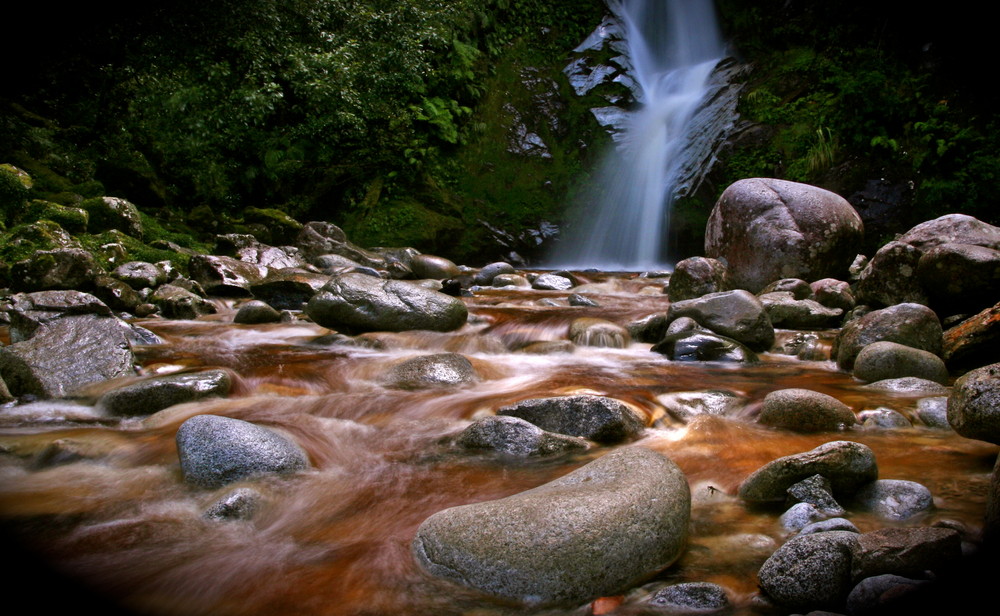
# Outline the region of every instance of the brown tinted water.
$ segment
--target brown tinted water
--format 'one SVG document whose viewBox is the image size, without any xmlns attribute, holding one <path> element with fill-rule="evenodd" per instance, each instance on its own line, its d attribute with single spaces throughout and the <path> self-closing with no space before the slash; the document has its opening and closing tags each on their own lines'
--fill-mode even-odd
<svg viewBox="0 0 1000 616">
<path fill-rule="evenodd" d="M 998 448 L 919 423 L 915 403 L 928 394 L 884 392 L 867 388 L 829 361 L 802 361 L 779 352 L 765 353 L 757 365 L 671 362 L 637 342 L 624 349 L 577 347 L 574 352 L 539 355 L 510 351 L 530 341 L 566 339 L 569 321 L 579 316 L 595 316 L 621 323 L 667 309 L 661 280 L 622 274 L 595 279 L 590 294 L 602 307 L 569 307 L 564 292 L 487 290 L 466 299 L 471 322 L 453 333 L 416 332 L 362 335 L 381 347 L 322 344 L 326 329 L 306 321 L 252 326 L 232 324 L 233 302 L 220 302 L 220 313 L 198 321 L 143 320 L 137 323 L 157 333 L 166 343 L 136 349 L 146 374 L 207 367 L 226 367 L 238 378 L 231 397 L 174 406 L 148 417 L 114 419 L 83 401 L 40 402 L 0 409 L 0 515 L 12 538 L 61 575 L 40 594 L 29 593 L 26 584 L 41 573 L 24 562 L 23 575 L 4 578 L 8 596 L 24 595 L 40 614 L 59 595 L 96 591 L 136 613 L 174 616 L 373 615 L 423 615 L 590 614 L 589 606 L 548 611 L 506 604 L 426 575 L 414 563 L 409 547 L 419 523 L 446 507 L 508 496 L 552 480 L 614 449 L 606 446 L 552 458 L 515 460 L 457 450 L 447 442 L 475 418 L 522 399 L 585 392 L 615 396 L 645 413 L 650 427 L 639 441 L 620 445 L 649 447 L 670 456 L 687 474 L 693 497 L 690 544 L 679 562 L 627 595 L 617 613 L 641 613 L 642 600 L 656 587 L 682 581 L 712 581 L 727 587 L 738 613 L 755 612 L 756 570 L 792 532 L 781 527 L 777 512 L 750 509 L 734 496 L 740 481 L 765 462 L 833 440 L 858 440 L 874 449 L 881 478 L 916 480 L 932 490 L 935 509 L 895 525 L 947 524 L 961 528 L 973 544 L 982 524 L 988 481 Z M 305 473 L 246 481 L 265 495 L 265 504 L 250 521 L 212 521 L 202 513 L 232 489 L 198 490 L 182 483 L 173 436 L 186 418 L 203 413 L 221 414 L 276 428 L 294 437 L 308 452 L 313 468 Z M 889 406 L 914 420 L 914 427 L 889 430 L 861 429 L 803 435 L 756 425 L 753 409 L 769 391 L 791 387 L 809 388 L 836 396 L 857 411 Z M 443 351 L 465 353 L 480 375 L 477 383 L 447 389 L 401 390 L 384 387 L 380 378 L 391 364 L 418 354 Z M 684 423 L 665 412 L 663 394 L 709 390 L 735 392 L 744 403 L 727 416 L 701 416 Z M 863 532 L 893 524 L 853 510 L 848 516 Z M 835 332 L 812 332 L 828 343 Z"/>
</svg>

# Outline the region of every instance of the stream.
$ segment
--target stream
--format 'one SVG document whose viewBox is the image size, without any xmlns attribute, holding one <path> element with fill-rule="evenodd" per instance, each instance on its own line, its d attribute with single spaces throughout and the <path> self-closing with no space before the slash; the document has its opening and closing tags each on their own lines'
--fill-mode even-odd
<svg viewBox="0 0 1000 616">
<path fill-rule="evenodd" d="M 625 324 L 668 308 L 663 279 L 627 272 L 603 274 L 576 271 L 599 307 L 568 305 L 566 292 L 525 289 L 479 289 L 465 299 L 470 322 L 455 332 L 370 333 L 355 337 L 354 344 L 330 343 L 329 331 L 296 312 L 291 322 L 256 325 L 233 324 L 238 300 L 217 300 L 218 313 L 192 321 L 156 319 L 135 320 L 165 342 L 134 349 L 146 375 L 219 366 L 233 371 L 237 382 L 230 397 L 176 405 L 149 416 L 113 419 L 84 400 L 51 400 L 0 408 L 0 520 L 13 541 L 25 546 L 20 565 L 8 553 L 3 559 L 20 571 L 4 575 L 5 598 L 20 595 L 34 614 L 56 613 L 56 606 L 81 606 L 91 592 L 130 613 L 170 616 L 376 615 L 501 616 L 512 614 L 591 614 L 588 604 L 573 610 L 531 609 L 498 601 L 422 572 L 410 554 L 410 544 L 421 521 L 443 508 L 507 496 L 548 482 L 619 447 L 643 446 L 666 454 L 686 473 L 693 497 L 689 545 L 677 563 L 626 595 L 616 614 L 642 614 L 642 598 L 670 582 L 709 581 L 727 588 L 736 614 L 755 614 L 756 569 L 790 535 L 775 512 L 753 511 L 735 496 L 738 485 L 752 471 L 778 457 L 808 450 L 831 440 L 861 441 L 875 451 L 880 478 L 918 481 L 931 490 L 936 508 L 898 525 L 949 524 L 974 536 L 982 526 L 988 483 L 998 447 L 921 424 L 914 412 L 921 395 L 870 389 L 828 360 L 805 361 L 781 352 L 782 344 L 804 333 L 779 329 L 775 348 L 755 364 L 673 362 L 650 350 L 651 344 L 633 342 L 625 348 L 577 346 L 570 352 L 535 354 L 516 350 L 529 341 L 564 340 L 571 320 L 587 315 Z M 511 458 L 459 449 L 448 441 L 475 419 L 521 399 L 594 392 L 623 400 L 646 414 L 648 427 L 638 441 L 547 457 Z M 292 475 L 257 478 L 215 490 L 193 488 L 182 481 L 174 438 L 179 425 L 190 416 L 206 413 L 225 415 L 277 429 L 293 437 L 307 451 L 312 468 Z M 795 386 L 833 395 L 858 411 L 888 406 L 912 419 L 913 427 L 889 429 L 853 428 L 838 433 L 798 434 L 755 424 L 754 411 L 768 392 Z M 456 387 L 409 390 L 386 387 L 380 377 L 401 358 L 453 351 L 470 358 L 479 379 Z M 731 412 L 679 418 L 667 410 L 672 395 L 730 391 L 742 401 Z M 250 520 L 213 520 L 202 515 L 208 507 L 240 485 L 252 486 L 266 498 Z M 894 524 L 850 509 L 847 517 L 863 532 Z M 828 351 L 836 330 L 811 332 Z M 41 574 L 51 576 L 40 593 L 28 589 Z"/>
</svg>

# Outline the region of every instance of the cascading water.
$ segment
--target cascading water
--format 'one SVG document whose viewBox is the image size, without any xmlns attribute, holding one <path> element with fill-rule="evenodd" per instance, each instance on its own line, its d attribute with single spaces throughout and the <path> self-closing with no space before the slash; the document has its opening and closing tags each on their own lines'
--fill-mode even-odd
<svg viewBox="0 0 1000 616">
<path fill-rule="evenodd" d="M 609 0 L 609 7 L 618 18 L 636 101 L 641 107 L 627 115 L 615 148 L 609 153 L 581 198 L 577 225 L 569 229 L 553 255 L 551 265 L 559 267 L 593 267 L 629 270 L 667 266 L 665 245 L 675 185 L 684 162 L 683 155 L 693 119 L 711 90 L 710 78 L 725 53 L 710 0 Z"/>
</svg>

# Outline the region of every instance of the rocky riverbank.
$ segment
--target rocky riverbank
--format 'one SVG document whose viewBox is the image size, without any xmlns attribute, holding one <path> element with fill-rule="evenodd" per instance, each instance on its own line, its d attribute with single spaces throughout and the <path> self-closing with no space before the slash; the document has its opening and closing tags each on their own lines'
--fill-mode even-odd
<svg viewBox="0 0 1000 616">
<path fill-rule="evenodd" d="M 36 471 L 89 463 L 119 464 L 121 457 L 153 466 L 162 489 L 201 502 L 201 516 L 224 523 L 274 524 L 273 485 L 307 484 L 368 455 L 358 447 L 388 438 L 388 460 L 414 435 L 383 434 L 397 397 L 417 409 L 454 405 L 458 414 L 431 436 L 417 430 L 423 451 L 407 453 L 397 465 L 436 456 L 482 457 L 491 468 L 541 473 L 513 492 L 443 496 L 405 525 L 393 556 L 404 578 L 435 588 L 434 610 L 444 614 L 440 596 L 454 593 L 457 613 L 619 614 L 676 613 L 883 613 L 896 605 L 916 614 L 921 604 L 961 605 L 967 597 L 943 584 L 990 552 L 1000 510 L 1000 470 L 993 470 L 982 511 L 970 521 L 936 517 L 942 498 L 921 481 L 885 476 L 880 442 L 902 434 L 967 440 L 993 460 L 1000 440 L 1000 328 L 1000 229 L 956 213 L 920 224 L 868 257 L 853 252 L 864 229 L 854 210 L 834 193 L 778 180 L 751 179 L 730 186 L 710 217 L 705 256 L 683 260 L 670 272 L 618 273 L 523 270 L 502 262 L 472 268 L 411 250 L 356 247 L 336 226 L 320 221 L 300 225 L 288 245 L 268 246 L 249 234 L 219 235 L 213 254 L 185 254 L 185 271 L 170 262 L 115 261 L 111 268 L 72 242 L 12 264 L 13 288 L 3 298 L 6 344 L 0 350 L 4 474 L 0 513 L 20 529 L 45 519 L 36 508 L 21 512 L 11 502 Z M 734 574 L 667 584 L 672 569 L 689 569 L 701 550 L 722 561 L 727 548 L 705 547 L 704 484 L 691 479 L 690 453 L 660 440 L 673 428 L 691 434 L 752 429 L 763 445 L 772 434 L 792 437 L 797 448 L 741 470 L 730 486 L 707 486 L 726 495 L 728 508 L 772 524 L 781 540 L 761 534 L 734 540 L 760 544 L 747 593 Z M 703 366 L 728 371 L 797 363 L 828 372 L 869 392 L 870 399 L 898 396 L 907 403 L 875 405 L 801 382 L 756 395 L 668 383 L 669 366 Z M 604 376 L 569 387 L 548 387 L 538 374 L 531 388 L 487 390 L 515 366 L 537 366 L 559 378 L 580 368 L 559 360 L 586 351 L 629 354 L 601 356 L 602 371 L 637 363 L 641 395 Z M 236 328 L 289 341 L 308 327 L 308 340 L 284 361 L 212 339 L 178 350 L 173 325 Z M 82 436 L 46 439 L 45 434 L 94 425 L 120 439 L 142 433 L 150 443 L 108 446 Z M 260 366 L 306 370 L 293 387 L 270 375 L 269 390 L 254 389 Z M 97 530 L 70 516 L 61 519 L 75 558 L 89 553 L 78 534 Z M 286 397 L 313 404 L 305 419 L 288 420 L 279 409 Z M 137 548 L 149 523 L 129 524 L 111 514 L 103 529 L 128 527 Z M 227 594 L 222 612 L 271 614 L 272 607 L 235 607 Z M 308 364 L 334 361 L 338 368 L 310 376 Z M 370 358 L 401 349 L 420 350 L 411 357 Z M 546 475 L 560 461 L 576 460 L 568 472 Z M 181 613 L 169 605 L 152 613 Z"/>
</svg>

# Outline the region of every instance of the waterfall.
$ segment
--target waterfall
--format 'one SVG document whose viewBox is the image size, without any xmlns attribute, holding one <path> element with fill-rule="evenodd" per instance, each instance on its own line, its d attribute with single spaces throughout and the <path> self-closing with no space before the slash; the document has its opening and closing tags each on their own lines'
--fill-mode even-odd
<svg viewBox="0 0 1000 616">
<path fill-rule="evenodd" d="M 620 39 L 614 49 L 623 48 L 624 57 L 617 60 L 626 67 L 627 76 L 619 77 L 618 82 L 628 81 L 638 108 L 625 114 L 611 107 L 593 111 L 600 118 L 611 110 L 621 132 L 615 136 L 615 147 L 609 151 L 576 204 L 577 220 L 566 231 L 551 259 L 554 267 L 598 267 L 602 269 L 636 270 L 669 266 L 666 244 L 671 206 L 693 129 L 692 120 L 712 91 L 712 74 L 724 56 L 724 47 L 717 28 L 712 0 L 608 0 L 608 5 L 618 22 L 610 29 L 607 22 L 578 49 L 595 44 L 594 39 L 612 32 Z"/>
</svg>

